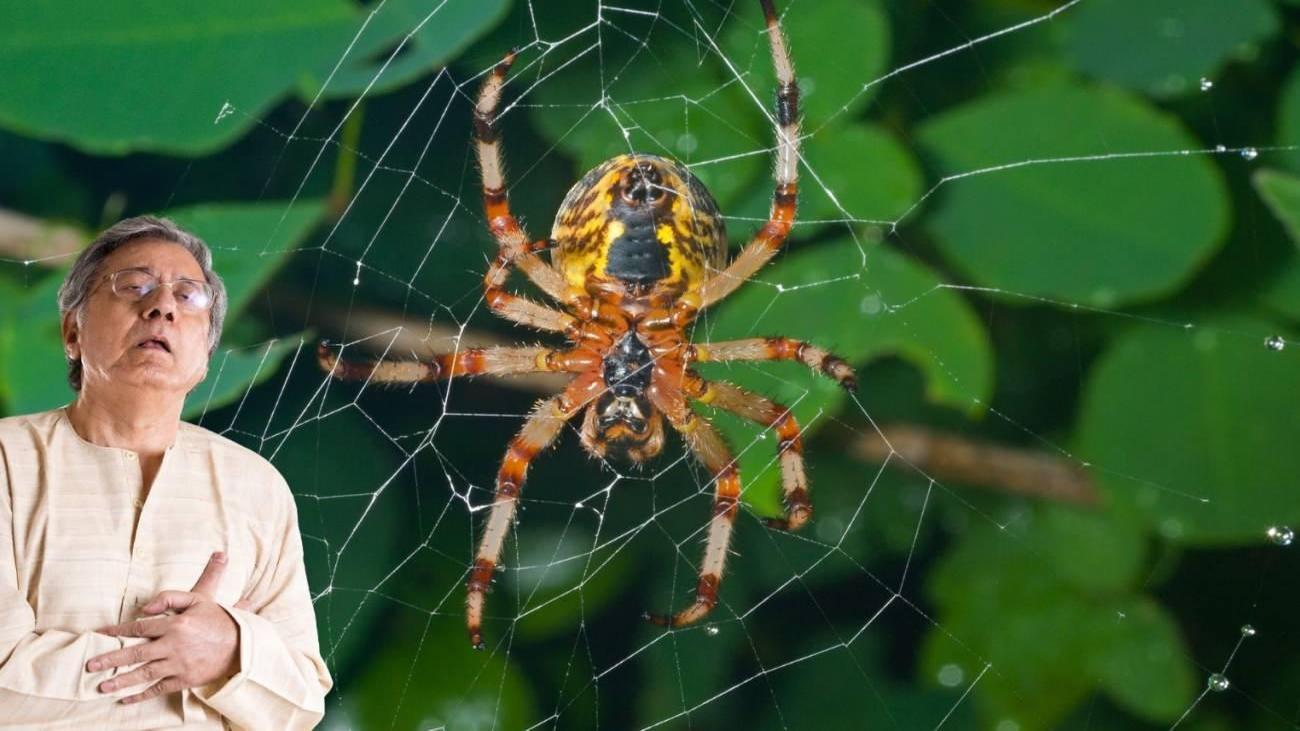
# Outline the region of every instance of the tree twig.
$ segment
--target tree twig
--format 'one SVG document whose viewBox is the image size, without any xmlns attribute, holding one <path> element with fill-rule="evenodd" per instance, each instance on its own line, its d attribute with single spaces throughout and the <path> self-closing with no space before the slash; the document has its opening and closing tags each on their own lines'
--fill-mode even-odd
<svg viewBox="0 0 1300 731">
<path fill-rule="evenodd" d="M 1076 464 L 1044 453 L 999 445 L 936 432 L 922 426 L 895 424 L 880 427 L 882 434 L 873 433 L 851 442 L 849 449 L 853 457 L 882 464 L 892 456 L 914 466 L 939 481 L 961 483 L 1018 495 L 1074 504 L 1092 506 L 1099 502 L 1098 492 L 1089 474 Z"/>
<path fill-rule="evenodd" d="M 90 240 L 90 234 L 75 226 L 51 222 L 9 210 L 0 208 L 0 258 L 10 258 L 47 267 L 58 267 L 70 262 L 69 257 L 79 252 Z"/>
</svg>

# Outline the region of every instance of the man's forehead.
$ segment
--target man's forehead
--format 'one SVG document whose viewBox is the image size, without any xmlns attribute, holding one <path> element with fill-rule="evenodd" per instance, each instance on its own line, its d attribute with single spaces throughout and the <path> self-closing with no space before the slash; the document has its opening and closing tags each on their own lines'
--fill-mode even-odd
<svg viewBox="0 0 1300 731">
<path fill-rule="evenodd" d="M 147 238 L 132 241 L 115 250 L 106 258 L 104 263 L 109 272 L 126 268 L 145 268 L 159 274 L 174 274 L 199 279 L 203 278 L 202 268 L 192 254 L 181 245 L 168 240 Z"/>
</svg>

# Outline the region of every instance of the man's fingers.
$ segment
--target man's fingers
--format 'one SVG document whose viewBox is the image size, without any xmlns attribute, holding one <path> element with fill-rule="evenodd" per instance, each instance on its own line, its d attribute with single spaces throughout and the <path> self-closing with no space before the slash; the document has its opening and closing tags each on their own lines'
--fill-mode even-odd
<svg viewBox="0 0 1300 731">
<path fill-rule="evenodd" d="M 167 611 L 181 611 L 204 599 L 198 594 L 190 592 L 170 590 L 165 590 L 156 595 L 150 602 L 142 606 L 140 611 L 146 614 L 160 614 Z"/>
<path fill-rule="evenodd" d="M 120 702 L 129 704 L 150 698 L 179 691 L 187 687 L 185 683 L 178 677 L 173 675 L 151 686 L 141 693 L 123 698 Z"/>
<path fill-rule="evenodd" d="M 226 566 L 227 560 L 225 553 L 221 551 L 213 552 L 201 575 L 190 591 L 212 598 L 215 594 Z"/>
<path fill-rule="evenodd" d="M 154 660 L 130 672 L 121 674 L 109 680 L 103 681 L 97 688 L 102 692 L 107 693 L 123 688 L 127 688 L 145 683 L 151 683 L 168 678 L 173 674 L 172 664 L 166 661 Z"/>
<path fill-rule="evenodd" d="M 90 673 L 115 667 L 139 664 L 146 661 L 156 660 L 164 655 L 163 650 L 156 642 L 148 642 L 112 651 L 90 659 L 85 666 Z"/>
<path fill-rule="evenodd" d="M 155 617 L 134 620 L 98 629 L 98 633 L 114 636 L 139 637 L 160 637 L 166 632 L 172 617 Z"/>
</svg>

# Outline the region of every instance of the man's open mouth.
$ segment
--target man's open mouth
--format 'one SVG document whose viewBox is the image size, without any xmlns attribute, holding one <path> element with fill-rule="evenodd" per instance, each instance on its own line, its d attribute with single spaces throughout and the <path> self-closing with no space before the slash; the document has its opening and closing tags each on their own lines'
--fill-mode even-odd
<svg viewBox="0 0 1300 731">
<path fill-rule="evenodd" d="M 164 338 L 149 338 L 138 343 L 137 347 L 142 348 L 155 348 L 160 349 L 168 353 L 171 353 L 170 345 Z"/>
</svg>

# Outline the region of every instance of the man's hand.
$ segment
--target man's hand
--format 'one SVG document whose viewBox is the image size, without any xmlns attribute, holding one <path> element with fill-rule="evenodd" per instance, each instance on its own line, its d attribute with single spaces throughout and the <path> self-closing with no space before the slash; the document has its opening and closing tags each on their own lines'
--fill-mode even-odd
<svg viewBox="0 0 1300 731">
<path fill-rule="evenodd" d="M 212 599 L 226 566 L 226 558 L 223 552 L 214 552 L 191 591 L 162 591 L 140 610 L 147 615 L 156 615 L 102 628 L 96 631 L 112 636 L 147 637 L 150 641 L 104 654 L 88 660 L 86 668 L 90 671 L 143 663 L 139 668 L 101 683 L 98 690 L 107 692 L 143 683 L 154 683 L 142 692 L 122 699 L 122 703 L 132 703 L 149 698 L 207 684 L 239 672 L 239 645 L 238 626 L 227 612 Z M 247 602 L 242 600 L 234 607 L 247 609 Z"/>
</svg>

